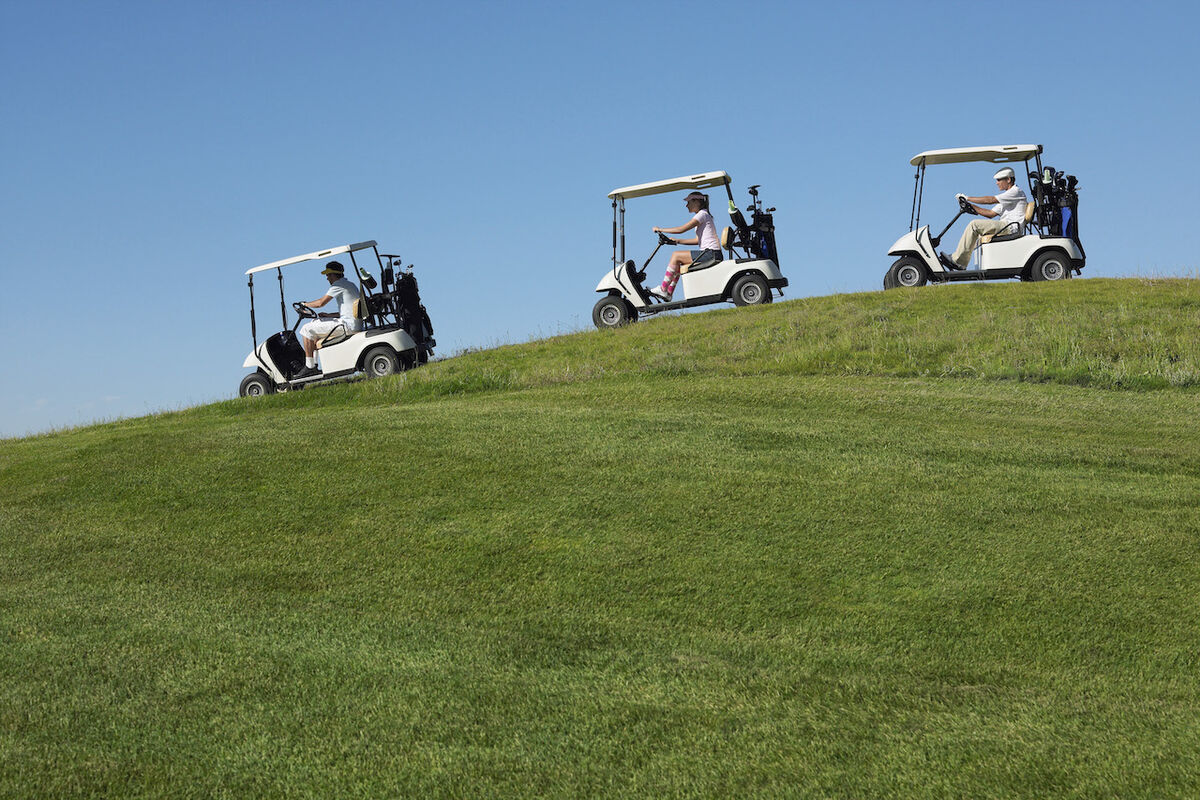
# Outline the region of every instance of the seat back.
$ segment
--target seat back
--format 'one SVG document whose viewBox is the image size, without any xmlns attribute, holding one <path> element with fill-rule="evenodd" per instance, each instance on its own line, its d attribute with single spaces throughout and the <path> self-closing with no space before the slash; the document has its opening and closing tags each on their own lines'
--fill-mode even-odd
<svg viewBox="0 0 1200 800">
<path fill-rule="evenodd" d="M 733 228 L 727 226 L 723 228 L 720 237 L 720 244 L 723 250 L 730 250 L 733 246 L 735 238 L 735 234 Z"/>
</svg>

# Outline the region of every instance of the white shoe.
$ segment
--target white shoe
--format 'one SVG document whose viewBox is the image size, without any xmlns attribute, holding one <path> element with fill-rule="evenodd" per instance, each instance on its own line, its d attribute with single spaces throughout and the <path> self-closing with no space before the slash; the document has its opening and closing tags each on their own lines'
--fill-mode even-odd
<svg viewBox="0 0 1200 800">
<path fill-rule="evenodd" d="M 660 284 L 648 290 L 650 294 L 664 301 L 670 301 L 671 295 L 663 290 Z"/>
</svg>

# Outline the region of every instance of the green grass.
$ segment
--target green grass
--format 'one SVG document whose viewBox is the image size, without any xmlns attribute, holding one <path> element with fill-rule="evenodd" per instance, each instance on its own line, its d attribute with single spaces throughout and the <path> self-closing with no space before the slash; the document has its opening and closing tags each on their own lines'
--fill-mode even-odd
<svg viewBox="0 0 1200 800">
<path fill-rule="evenodd" d="M 1200 437 L 1196 436 L 1200 286 L 1194 281 L 1073 281 L 1058 285 L 965 286 L 823 298 L 666 319 L 461 356 L 400 376 L 0 442 L 0 796 L 242 797 L 470 796 L 1189 797 L 1200 794 Z"/>
</svg>

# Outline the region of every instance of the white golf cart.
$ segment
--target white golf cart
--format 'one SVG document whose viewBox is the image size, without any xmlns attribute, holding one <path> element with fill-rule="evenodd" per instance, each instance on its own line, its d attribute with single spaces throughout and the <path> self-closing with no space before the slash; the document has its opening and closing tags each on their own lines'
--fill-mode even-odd
<svg viewBox="0 0 1200 800">
<path fill-rule="evenodd" d="M 723 170 L 616 189 L 609 193 L 613 209 L 613 267 L 598 284 L 595 291 L 605 294 L 593 307 L 593 321 L 598 328 L 612 328 L 636 320 L 639 314 L 650 314 L 729 301 L 739 306 L 772 302 L 772 290 L 781 291 L 789 282 L 779 271 L 773 223 L 774 208 L 763 209 L 756 184 L 748 189 L 753 201 L 747 209 L 751 216 L 749 224 L 734 202 L 728 175 Z M 680 286 L 685 299 L 663 302 L 643 286 L 648 265 L 663 244 L 678 244 L 663 234 L 658 234 L 658 245 L 639 270 L 633 260 L 625 261 L 624 201 L 633 198 L 685 190 L 690 191 L 723 186 L 728 196 L 732 227 L 723 228 L 720 245 L 729 254 L 723 260 L 681 270 Z"/>
<path fill-rule="evenodd" d="M 919 286 L 929 282 L 942 282 L 1015 278 L 1025 281 L 1051 281 L 1069 278 L 1073 270 L 1077 275 L 1085 264 L 1085 254 L 1078 236 L 1076 178 L 1042 165 L 1042 145 L 1006 145 L 935 150 L 919 153 L 909 162 L 917 168 L 909 232 L 892 245 L 887 254 L 899 257 L 885 274 L 884 289 Z M 1013 223 L 997 234 L 983 236 L 974 254 L 972 268 L 964 269 L 938 254 L 942 238 L 962 214 L 977 214 L 976 208 L 962 197 L 958 198 L 959 212 L 937 236 L 931 236 L 929 225 L 919 225 L 926 166 L 966 162 L 1010 163 L 1024 162 L 1030 190 L 1024 225 Z M 1035 172 L 1030 170 L 1031 159 L 1036 166 Z"/>
<path fill-rule="evenodd" d="M 420 301 L 418 288 L 410 266 L 405 271 L 398 256 L 379 253 L 375 240 L 313 252 L 248 269 L 250 296 L 251 330 L 254 347 L 242 366 L 255 369 L 240 382 L 239 396 L 258 396 L 348 376 L 362 370 L 369 378 L 387 375 L 427 362 L 436 344 L 428 314 Z M 348 277 L 357 276 L 362 297 L 357 314 L 363 321 L 363 330 L 351 333 L 343 329 L 336 329 L 319 343 L 318 356 L 320 373 L 304 378 L 294 377 L 304 368 L 306 356 L 295 332 L 301 321 L 315 316 L 317 312 L 299 302 L 291 304 L 297 313 L 297 322 L 288 328 L 282 268 L 348 254 L 352 267 L 346 271 Z M 254 299 L 254 276 L 259 273 L 274 270 L 279 284 L 282 330 L 258 343 Z M 355 253 L 371 250 L 379 269 L 379 282 L 358 264 Z"/>
</svg>

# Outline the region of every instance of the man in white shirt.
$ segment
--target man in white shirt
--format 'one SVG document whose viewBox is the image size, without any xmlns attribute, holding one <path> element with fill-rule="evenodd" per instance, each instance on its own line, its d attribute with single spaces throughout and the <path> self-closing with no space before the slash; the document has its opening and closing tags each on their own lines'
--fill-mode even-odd
<svg viewBox="0 0 1200 800">
<path fill-rule="evenodd" d="M 967 201 L 976 207 L 977 213 L 986 218 L 971 221 L 963 234 L 953 256 L 945 256 L 961 270 L 968 266 L 970 258 L 982 235 L 1001 233 L 1021 233 L 1023 230 L 1027 199 L 1023 191 L 1015 185 L 1015 172 L 1007 167 L 995 173 L 994 177 L 999 191 L 993 196 L 965 197 Z M 979 204 L 992 204 L 989 209 Z"/>
<path fill-rule="evenodd" d="M 306 367 L 293 377 L 302 378 L 318 374 L 315 355 L 317 341 L 342 325 L 348 334 L 362 330 L 362 320 L 355 315 L 355 302 L 362 298 L 358 287 L 344 277 L 344 266 L 336 261 L 330 261 L 322 272 L 328 279 L 330 287 L 326 294 L 319 299 L 301 304 L 314 309 L 320 308 L 337 298 L 339 311 L 335 313 L 318 313 L 317 318 L 304 323 L 297 331 L 303 345 L 306 359 Z"/>
</svg>

